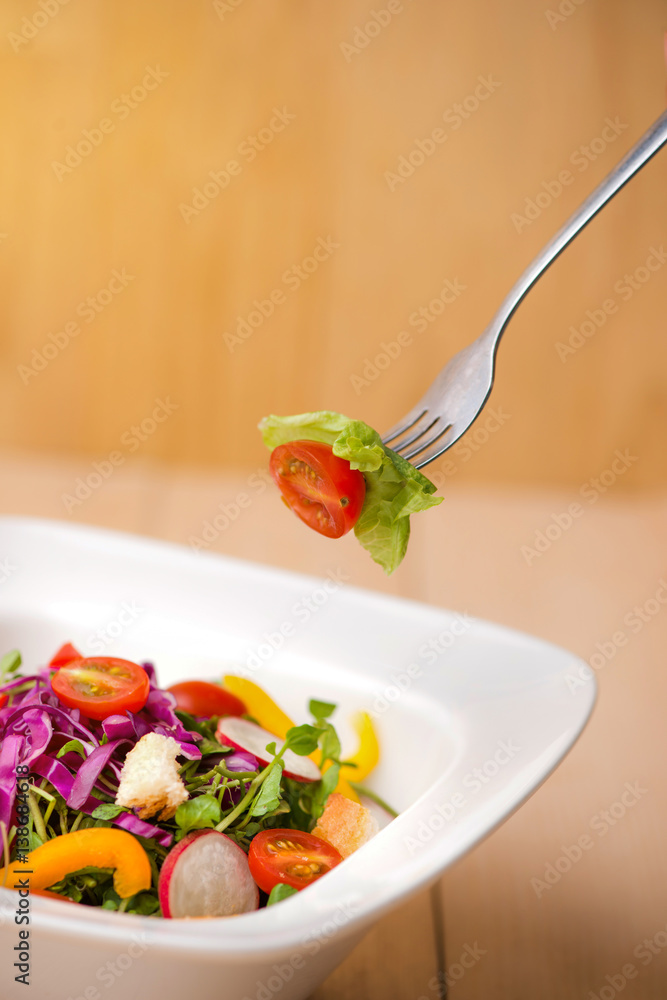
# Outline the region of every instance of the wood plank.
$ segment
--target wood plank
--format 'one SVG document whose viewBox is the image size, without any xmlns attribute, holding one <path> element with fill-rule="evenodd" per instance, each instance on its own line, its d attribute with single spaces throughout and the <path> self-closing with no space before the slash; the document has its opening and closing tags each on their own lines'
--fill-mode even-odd
<svg viewBox="0 0 667 1000">
<path fill-rule="evenodd" d="M 0 511 L 4 514 L 52 518 L 68 522 L 98 525 L 123 531 L 150 534 L 164 499 L 163 481 L 156 477 L 146 464 L 130 462 L 116 469 L 104 480 L 89 461 L 80 459 L 57 459 L 52 456 L 29 456 L 16 452 L 3 452 L 0 458 Z M 99 479 L 90 479 L 95 473 Z"/>
<path fill-rule="evenodd" d="M 430 998 L 432 984 L 437 983 L 438 969 L 437 950 L 433 926 L 431 896 L 427 891 L 417 896 L 378 922 L 347 959 L 312 996 L 311 1000 L 360 1000 L 365 997 L 380 1000 L 421 1000 L 422 994 Z"/>
<path fill-rule="evenodd" d="M 440 364 L 482 329 L 524 266 L 664 106 L 663 0 L 586 0 L 561 22 L 548 23 L 549 6 L 522 0 L 453 5 L 408 3 L 379 31 L 367 0 L 269 5 L 245 0 L 220 16 L 213 3 L 68 3 L 29 39 L 19 38 L 29 11 L 22 0 L 4 0 L 0 17 L 5 46 L 1 108 L 4 143 L 0 265 L 5 291 L 0 309 L 0 443 L 102 459 L 166 394 L 180 406 L 172 421 L 141 444 L 143 457 L 250 469 L 263 458 L 255 426 L 261 414 L 331 407 L 388 427 L 415 402 Z M 667 217 L 664 154 L 656 159 L 555 266 L 519 312 L 503 347 L 493 406 L 512 415 L 508 424 L 465 470 L 469 480 L 576 485 L 603 468 L 621 438 L 645 457 L 621 488 L 667 483 L 662 434 L 666 411 L 663 269 L 632 287 L 625 281 L 663 241 Z M 180 209 L 234 158 L 241 168 L 219 194 L 199 195 L 197 214 L 186 223 Z M 330 236 L 336 246 L 311 274 L 284 276 Z M 559 359 L 556 347 L 585 325 L 576 354 Z M 447 137 L 428 157 L 415 147 L 437 128 Z M 403 330 L 413 338 L 394 362 L 382 356 Z M 251 334 L 236 345 L 224 340 L 253 312 Z M 168 74 L 149 91 L 141 91 L 147 65 Z M 466 287 L 445 306 L 437 299 L 447 280 Z M 133 276 L 106 304 L 113 270 Z M 595 331 L 595 318 L 610 296 L 618 309 Z M 541 205 L 525 225 L 513 222 L 539 194 Z M 272 140 L 256 150 L 243 144 L 263 128 Z M 496 80 L 482 101 L 474 96 L 480 78 Z M 600 139 L 607 118 L 620 121 L 619 134 Z M 559 195 L 556 176 L 566 168 L 573 177 Z M 88 313 L 85 299 L 101 295 L 99 313 Z M 81 331 L 68 342 L 62 329 L 75 321 Z M 408 176 L 390 183 L 404 157 Z M 270 296 L 275 289 L 283 295 L 271 314 Z M 277 121 L 275 107 L 295 118 Z M 105 118 L 114 131 L 98 131 Z"/>
<path fill-rule="evenodd" d="M 439 542 L 457 572 L 445 580 L 443 599 L 451 602 L 456 591 L 459 607 L 540 634 L 570 648 L 595 666 L 600 698 L 586 733 L 560 768 L 518 813 L 442 878 L 441 886 L 446 905 L 447 967 L 465 947 L 477 945 L 486 952 L 458 982 L 451 980 L 451 996 L 464 1000 L 493 995 L 501 1000 L 560 1000 L 563 996 L 610 997 L 614 982 L 620 993 L 627 962 L 634 967 L 622 993 L 632 1000 L 662 999 L 667 968 L 667 913 L 662 892 L 667 866 L 662 848 L 666 818 L 663 773 L 667 738 L 662 720 L 667 681 L 663 667 L 667 627 L 667 576 L 664 561 L 667 521 L 664 498 L 631 505 L 603 498 L 528 567 L 519 548 L 572 502 L 572 496 L 547 494 L 540 500 L 495 498 L 491 512 L 488 497 L 471 498 L 466 515 L 450 508 L 450 518 L 421 533 L 422 557 Z M 422 596 L 432 596 L 443 567 L 422 560 L 426 570 Z M 463 538 L 457 540 L 454 526 L 464 523 Z"/>
</svg>

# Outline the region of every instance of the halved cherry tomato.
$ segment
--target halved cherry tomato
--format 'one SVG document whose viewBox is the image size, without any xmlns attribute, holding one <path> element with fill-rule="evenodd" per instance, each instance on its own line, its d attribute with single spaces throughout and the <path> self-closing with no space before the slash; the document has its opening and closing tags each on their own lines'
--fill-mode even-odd
<svg viewBox="0 0 667 1000">
<path fill-rule="evenodd" d="M 0 708 L 4 707 L 8 700 L 8 695 L 5 693 L 0 693 Z"/>
<path fill-rule="evenodd" d="M 62 703 L 71 708 L 77 708 L 87 717 L 101 721 L 110 715 L 127 711 L 138 712 L 144 707 L 148 697 L 150 686 L 148 675 L 140 665 L 124 659 L 108 657 L 92 657 L 73 660 L 61 667 L 52 678 L 52 688 Z"/>
<path fill-rule="evenodd" d="M 284 883 L 298 890 L 302 889 L 331 870 L 344 859 L 334 847 L 317 837 L 301 831 L 288 829 L 268 829 L 260 832 L 251 841 L 248 858 L 251 873 L 257 885 L 268 894 L 276 884 Z"/>
<path fill-rule="evenodd" d="M 301 520 L 326 537 L 337 538 L 348 532 L 356 523 L 360 516 L 365 497 L 366 484 L 362 473 L 351 468 L 348 461 L 334 455 L 331 446 L 318 442 L 303 440 L 280 445 L 273 450 L 270 461 L 270 472 L 281 492 L 283 500 Z"/>
<path fill-rule="evenodd" d="M 241 716 L 247 713 L 247 709 L 244 703 L 238 697 L 216 684 L 203 681 L 184 681 L 171 686 L 167 690 L 175 696 L 178 708 L 194 716 L 209 718 L 215 716 Z"/>
<path fill-rule="evenodd" d="M 53 669 L 58 669 L 64 665 L 76 659 L 80 659 L 82 655 L 72 644 L 68 642 L 61 646 L 49 663 L 48 666 Z"/>
</svg>

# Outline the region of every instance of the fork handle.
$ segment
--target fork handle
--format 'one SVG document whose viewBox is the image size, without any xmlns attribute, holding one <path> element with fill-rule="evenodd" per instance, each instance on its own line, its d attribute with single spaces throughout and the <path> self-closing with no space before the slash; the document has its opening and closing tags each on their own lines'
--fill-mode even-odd
<svg viewBox="0 0 667 1000">
<path fill-rule="evenodd" d="M 667 111 L 662 114 L 575 212 L 527 268 L 513 287 L 503 302 L 487 332 L 497 344 L 510 318 L 526 294 L 532 286 L 564 249 L 591 220 L 644 165 L 654 156 L 667 141 Z"/>
</svg>

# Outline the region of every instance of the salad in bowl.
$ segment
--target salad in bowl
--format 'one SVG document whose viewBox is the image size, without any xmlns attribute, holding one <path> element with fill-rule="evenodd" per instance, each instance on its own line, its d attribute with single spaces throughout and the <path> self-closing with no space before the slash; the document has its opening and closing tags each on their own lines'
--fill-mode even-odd
<svg viewBox="0 0 667 1000">
<path fill-rule="evenodd" d="M 169 919 L 234 916 L 274 904 L 308 887 L 366 843 L 395 813 L 361 784 L 379 761 L 379 746 L 370 716 L 360 712 L 353 721 L 360 741 L 355 755 L 342 760 L 340 740 L 331 721 L 336 705 L 314 699 L 309 702 L 311 721 L 297 726 L 264 691 L 246 677 L 226 676 L 222 684 L 192 679 L 161 689 L 153 665 L 112 657 L 83 657 L 71 643 L 65 643 L 45 666 L 31 673 L 21 672 L 21 656 L 16 650 L 0 659 L 0 832 L 3 856 L 0 885 L 25 894 L 39 894 L 70 903 Z"/>
</svg>

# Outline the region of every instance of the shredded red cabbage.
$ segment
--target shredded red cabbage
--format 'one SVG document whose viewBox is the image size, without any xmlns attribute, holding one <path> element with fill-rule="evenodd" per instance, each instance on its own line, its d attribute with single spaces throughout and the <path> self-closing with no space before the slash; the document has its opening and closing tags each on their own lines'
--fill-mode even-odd
<svg viewBox="0 0 667 1000">
<path fill-rule="evenodd" d="M 24 738 L 20 735 L 9 735 L 0 742 L 0 820 L 4 820 L 7 828 L 11 825 L 9 821 L 12 813 L 16 791 L 16 770 L 19 763 L 21 752 L 23 748 Z"/>
<path fill-rule="evenodd" d="M 249 772 L 258 770 L 258 761 L 253 755 L 246 751 L 236 750 L 234 752 L 221 758 L 223 759 L 225 768 L 230 771 Z"/>
<path fill-rule="evenodd" d="M 129 751 L 133 745 L 132 741 L 125 739 L 120 739 L 98 747 L 84 760 L 78 770 L 72 786 L 71 792 L 67 800 L 67 805 L 77 811 L 81 809 L 96 783 L 101 773 L 113 754 L 122 746 L 127 745 Z"/>
<path fill-rule="evenodd" d="M 123 761 L 129 749 L 146 733 L 153 732 L 172 737 L 180 744 L 182 757 L 192 760 L 201 759 L 201 752 L 196 744 L 201 740 L 200 734 L 187 730 L 176 716 L 174 696 L 158 687 L 154 668 L 151 663 L 143 663 L 151 684 L 147 703 L 140 712 L 113 715 L 100 722 L 82 717 L 80 711 L 64 706 L 53 691 L 48 667 L 32 675 L 16 678 L 0 687 L 0 692 L 9 696 L 9 703 L 0 708 L 0 819 L 9 828 L 13 825 L 17 765 L 29 765 L 32 772 L 48 779 L 70 808 L 90 814 L 103 801 L 92 794 L 96 788 L 107 796 L 113 796 L 117 789 Z M 124 811 L 112 820 L 114 824 L 138 835 L 154 839 L 168 847 L 173 839 L 171 834 Z M 226 758 L 226 766 L 233 770 L 254 770 L 258 764 L 250 755 L 237 753 Z M 78 740 L 88 756 L 83 760 L 75 750 L 68 751 L 58 760 L 57 753 L 69 740 Z"/>
<path fill-rule="evenodd" d="M 32 772 L 48 779 L 57 792 L 69 803 L 76 779 L 61 762 L 43 755 L 33 762 L 31 768 Z M 174 839 L 170 833 L 140 819 L 131 813 L 125 812 L 120 814 L 112 821 L 118 826 L 132 833 L 149 839 L 154 837 L 162 846 L 169 847 Z M 89 815 L 93 813 L 94 809 L 103 804 L 101 800 L 89 795 L 81 805 L 74 807 Z"/>
</svg>

